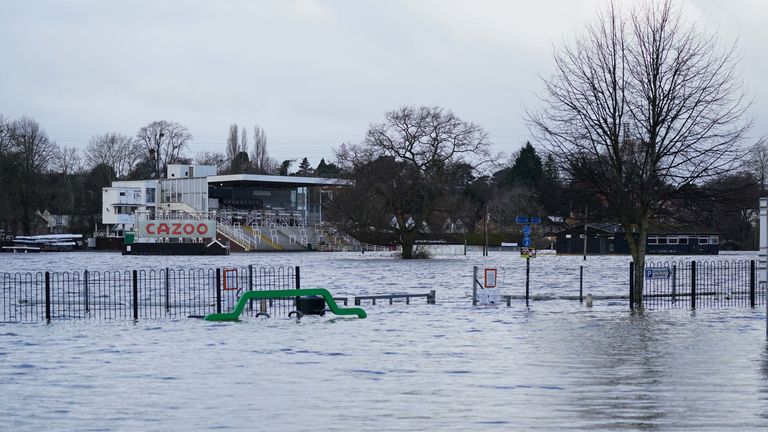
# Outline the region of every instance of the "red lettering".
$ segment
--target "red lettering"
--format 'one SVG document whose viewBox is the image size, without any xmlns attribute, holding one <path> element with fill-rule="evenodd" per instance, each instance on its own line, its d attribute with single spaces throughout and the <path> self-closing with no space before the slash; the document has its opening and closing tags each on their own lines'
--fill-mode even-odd
<svg viewBox="0 0 768 432">
<path fill-rule="evenodd" d="M 183 229 L 184 234 L 186 235 L 190 235 L 194 233 L 195 232 L 195 228 L 193 224 L 187 223 L 188 224 L 184 224 Z"/>
<path fill-rule="evenodd" d="M 172 224 L 173 228 L 172 234 L 177 235 L 181 235 L 181 223 L 174 223 Z"/>
<path fill-rule="evenodd" d="M 198 223 L 197 230 L 198 234 L 203 235 L 207 234 L 208 230 L 208 226 L 206 224 L 202 223 L 200 223 L 199 225 Z"/>
<path fill-rule="evenodd" d="M 169 226 L 165 223 L 160 223 L 156 232 L 157 235 L 164 235 L 162 234 L 168 235 L 169 233 Z"/>
<path fill-rule="evenodd" d="M 153 235 L 156 233 L 153 231 L 155 226 L 155 223 L 150 223 L 148 224 L 147 224 L 145 229 L 148 234 Z"/>
</svg>

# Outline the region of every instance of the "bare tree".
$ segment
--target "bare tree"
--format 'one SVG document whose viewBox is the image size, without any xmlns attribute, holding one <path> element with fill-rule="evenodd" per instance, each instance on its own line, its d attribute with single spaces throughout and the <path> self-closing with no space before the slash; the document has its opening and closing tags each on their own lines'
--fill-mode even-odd
<svg viewBox="0 0 768 432">
<path fill-rule="evenodd" d="M 746 101 L 735 68 L 736 63 L 735 46 L 720 50 L 717 38 L 682 20 L 680 10 L 673 8 L 671 0 L 644 3 L 628 13 L 618 10 L 618 3 L 611 3 L 572 45 L 559 47 L 554 54 L 556 71 L 553 77 L 544 80 L 543 109 L 527 114 L 532 130 L 555 157 L 560 167 L 573 178 L 588 186 L 601 196 L 624 228 L 635 265 L 634 302 L 641 306 L 648 222 L 661 208 L 731 169 L 741 155 L 740 142 L 751 123 L 743 118 L 750 104 Z"/>
<path fill-rule="evenodd" d="M 0 156 L 9 151 L 11 146 L 11 122 L 6 118 L 0 114 Z"/>
<path fill-rule="evenodd" d="M 263 174 L 272 173 L 275 169 L 277 163 L 269 158 L 267 150 L 267 138 L 264 130 L 257 125 L 254 128 L 254 132 L 253 139 L 254 143 L 251 158 L 251 162 L 257 174 Z"/>
<path fill-rule="evenodd" d="M 22 212 L 22 226 L 25 233 L 31 233 L 31 224 L 34 207 L 40 202 L 39 187 L 40 183 L 39 176 L 47 171 L 53 158 L 57 151 L 57 144 L 51 141 L 45 132 L 35 120 L 27 117 L 23 117 L 11 123 L 11 151 L 18 156 L 18 170 L 19 176 L 17 184 L 19 191 L 19 202 Z"/>
<path fill-rule="evenodd" d="M 761 192 L 765 192 L 768 185 L 768 140 L 764 137 L 755 143 L 749 151 L 749 159 L 747 162 L 747 166 L 759 181 Z"/>
<path fill-rule="evenodd" d="M 160 178 L 162 171 L 167 165 L 172 164 L 180 160 L 183 156 L 183 151 L 192 139 L 192 136 L 187 128 L 175 122 L 162 120 L 160 121 L 155 121 L 141 128 L 137 134 L 139 145 L 146 157 L 150 162 L 153 168 L 155 178 Z"/>
<path fill-rule="evenodd" d="M 197 154 L 195 161 L 197 164 L 206 165 L 211 165 L 217 167 L 217 173 L 220 174 L 226 170 L 228 165 L 226 157 L 223 152 L 208 151 L 204 151 Z"/>
<path fill-rule="evenodd" d="M 100 164 L 104 164 L 110 166 L 119 178 L 127 176 L 136 166 L 139 162 L 141 158 L 142 152 L 138 141 L 132 137 L 117 133 L 113 132 L 94 136 L 93 135 L 85 152 L 85 159 L 89 167 L 93 168 Z"/>
<path fill-rule="evenodd" d="M 457 173 L 473 172 L 490 159 L 488 135 L 480 126 L 460 119 L 451 112 L 438 107 L 418 107 L 406 106 L 387 113 L 383 123 L 371 125 L 362 145 L 342 145 L 337 152 L 337 160 L 352 173 L 355 185 L 334 195 L 330 213 L 343 229 L 361 234 L 374 230 L 381 233 L 394 235 L 393 241 L 401 245 L 403 258 L 413 258 L 413 245 L 418 234 L 435 227 L 443 226 L 450 213 L 443 205 L 452 201 L 444 198 L 455 192 Z"/>
<path fill-rule="evenodd" d="M 55 171 L 66 176 L 82 173 L 84 169 L 83 162 L 78 149 L 74 147 L 60 146 L 52 157 L 52 166 Z"/>
</svg>

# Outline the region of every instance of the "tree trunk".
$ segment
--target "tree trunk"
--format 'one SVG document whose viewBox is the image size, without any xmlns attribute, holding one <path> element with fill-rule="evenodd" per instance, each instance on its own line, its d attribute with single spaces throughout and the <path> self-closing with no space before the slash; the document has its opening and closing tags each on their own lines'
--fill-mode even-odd
<svg viewBox="0 0 768 432">
<path fill-rule="evenodd" d="M 634 284 L 632 291 L 633 302 L 636 307 L 642 308 L 642 304 L 644 283 L 646 250 L 648 223 L 646 218 L 643 218 L 638 225 L 637 238 L 635 239 L 632 230 L 632 225 L 628 224 L 625 227 L 625 233 L 634 265 Z"/>
<path fill-rule="evenodd" d="M 404 259 L 412 259 L 413 257 L 413 249 L 414 243 L 412 242 L 403 242 L 401 245 L 402 249 L 402 253 L 401 257 Z"/>
</svg>

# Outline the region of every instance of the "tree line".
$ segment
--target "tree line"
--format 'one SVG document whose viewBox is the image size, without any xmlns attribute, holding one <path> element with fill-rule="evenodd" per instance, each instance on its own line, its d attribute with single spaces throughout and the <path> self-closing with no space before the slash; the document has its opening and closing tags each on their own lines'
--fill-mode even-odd
<svg viewBox="0 0 768 432">
<path fill-rule="evenodd" d="M 69 231 L 87 234 L 96 231 L 101 211 L 102 188 L 111 185 L 111 181 L 162 178 L 168 165 L 193 163 L 215 165 L 219 174 L 238 173 L 337 177 L 340 172 L 338 166 L 323 159 L 313 168 L 305 156 L 293 171 L 294 159 L 279 163 L 268 155 L 266 132 L 258 126 L 254 126 L 252 138 L 253 146 L 249 149 L 246 129 L 231 125 L 223 151 L 214 150 L 199 152 L 194 159 L 187 154 L 188 147 L 193 137 L 186 127 L 176 122 L 164 120 L 154 121 L 140 128 L 135 135 L 112 132 L 92 136 L 84 149 L 57 144 L 35 119 L 25 116 L 15 119 L 0 114 L 0 182 L 3 186 L 0 195 L 0 231 L 12 234 L 34 234 L 38 225 L 43 222 L 38 213 L 70 216 Z"/>
</svg>

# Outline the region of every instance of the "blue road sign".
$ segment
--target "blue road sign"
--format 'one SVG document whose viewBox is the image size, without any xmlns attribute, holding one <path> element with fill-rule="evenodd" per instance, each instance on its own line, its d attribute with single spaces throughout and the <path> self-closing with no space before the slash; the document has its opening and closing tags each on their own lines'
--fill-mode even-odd
<svg viewBox="0 0 768 432">
<path fill-rule="evenodd" d="M 526 225 L 522 227 L 522 232 L 525 236 L 529 236 L 531 233 L 531 227 L 528 225 Z"/>
<path fill-rule="evenodd" d="M 525 236 L 522 241 L 522 246 L 525 247 L 530 247 L 531 245 L 531 238 L 527 236 Z"/>
<path fill-rule="evenodd" d="M 541 218 L 539 217 L 531 217 L 530 219 L 530 223 L 533 224 L 537 224 L 541 223 Z"/>
<path fill-rule="evenodd" d="M 529 218 L 527 217 L 518 216 L 517 218 L 516 216 L 516 223 L 519 224 L 525 224 L 529 223 Z"/>
</svg>

